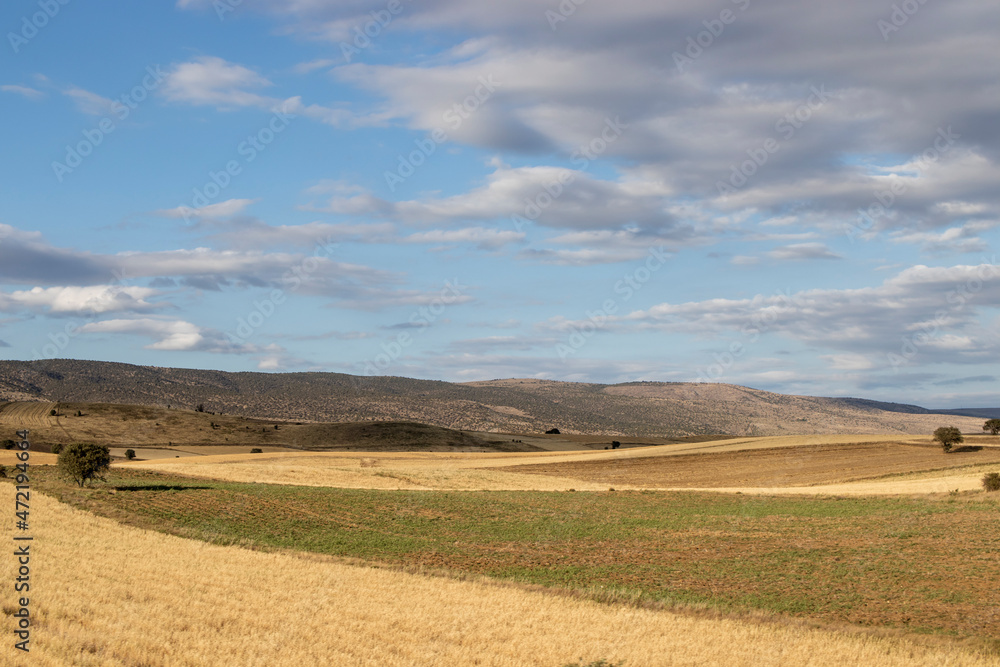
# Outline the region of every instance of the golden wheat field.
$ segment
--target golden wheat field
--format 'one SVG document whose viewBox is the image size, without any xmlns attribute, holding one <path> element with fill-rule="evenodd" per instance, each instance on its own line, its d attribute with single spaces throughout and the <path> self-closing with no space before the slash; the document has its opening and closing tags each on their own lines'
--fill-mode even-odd
<svg viewBox="0 0 1000 667">
<path fill-rule="evenodd" d="M 32 497 L 33 534 L 30 603 L 32 629 L 30 657 L 16 654 L 10 644 L 3 649 L 4 665 L 247 665 L 562 665 L 579 660 L 625 660 L 629 667 L 648 665 L 986 665 L 990 662 L 963 649 L 920 646 L 901 640 L 748 620 L 708 618 L 592 602 L 481 581 L 463 581 L 343 564 L 317 557 L 287 553 L 262 553 L 234 547 L 222 547 L 124 526 L 37 495 Z M 15 559 L 0 558 L 0 576 L 10 582 Z M 13 486 L 1 485 L 0 499 L 12 508 Z M 13 531 L 12 512 L 3 515 L 4 531 Z M 13 608 L 4 601 L 8 635 Z"/>
<path fill-rule="evenodd" d="M 1000 448 L 991 445 L 971 454 L 944 455 L 930 445 L 926 437 L 914 436 L 887 443 L 884 435 L 825 435 L 746 438 L 616 450 L 555 451 L 522 453 L 350 452 L 327 453 L 305 452 L 218 455 L 128 462 L 122 465 L 219 480 L 355 488 L 424 490 L 575 490 L 640 489 L 677 490 L 694 488 L 730 493 L 836 495 L 897 495 L 976 490 L 984 473 L 1000 467 L 984 461 L 1000 459 Z M 713 466 L 721 472 L 713 478 L 722 482 L 676 485 L 644 482 L 634 466 L 641 462 L 667 470 L 678 467 L 681 459 L 691 459 L 690 470 Z M 774 482 L 753 484 L 732 483 L 749 464 L 736 456 L 740 453 L 755 454 L 764 473 L 756 478 Z M 818 463 L 826 483 L 797 483 L 797 474 Z M 843 451 L 839 458 L 822 458 L 816 452 L 823 448 Z M 894 448 L 892 457 L 876 460 L 875 455 L 888 446 Z"/>
</svg>

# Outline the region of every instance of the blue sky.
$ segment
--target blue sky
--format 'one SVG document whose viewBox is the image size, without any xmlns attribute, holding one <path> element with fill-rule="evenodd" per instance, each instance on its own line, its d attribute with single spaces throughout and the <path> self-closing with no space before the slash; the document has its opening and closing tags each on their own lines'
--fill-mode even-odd
<svg viewBox="0 0 1000 667">
<path fill-rule="evenodd" d="M 14 359 L 73 358 L 223 370 L 330 371 L 463 381 L 510 377 L 606 382 L 641 380 L 730 382 L 787 393 L 860 396 L 940 407 L 997 405 L 1000 269 L 996 257 L 1000 181 L 995 13 L 986 3 L 798 2 L 787 0 L 552 2 L 186 0 L 156 3 L 17 1 L 0 8 L 4 39 L 0 85 L 3 159 L 0 163 L 0 355 Z"/>
</svg>

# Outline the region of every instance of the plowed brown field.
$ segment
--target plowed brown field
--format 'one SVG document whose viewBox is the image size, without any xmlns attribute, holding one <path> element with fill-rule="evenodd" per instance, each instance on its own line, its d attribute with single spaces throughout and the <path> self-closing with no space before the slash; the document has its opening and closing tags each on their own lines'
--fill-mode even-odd
<svg viewBox="0 0 1000 667">
<path fill-rule="evenodd" d="M 826 484 L 932 470 L 945 470 L 1000 462 L 1000 448 L 985 447 L 975 451 L 960 451 L 945 455 L 936 447 L 887 442 L 809 446 L 685 455 L 626 458 L 510 466 L 500 469 L 509 472 L 570 478 L 602 484 L 656 488 L 780 487 Z"/>
</svg>

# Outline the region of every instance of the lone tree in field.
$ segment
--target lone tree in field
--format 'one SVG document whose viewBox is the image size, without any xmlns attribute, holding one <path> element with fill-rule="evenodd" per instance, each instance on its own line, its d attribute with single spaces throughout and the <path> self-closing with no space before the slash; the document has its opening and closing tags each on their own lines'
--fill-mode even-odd
<svg viewBox="0 0 1000 667">
<path fill-rule="evenodd" d="M 86 443 L 74 443 L 64 448 L 58 458 L 58 469 L 83 488 L 89 479 L 102 479 L 101 474 L 109 469 L 111 459 L 108 446 Z"/>
<path fill-rule="evenodd" d="M 124 453 L 126 459 L 131 460 L 135 459 L 136 457 L 136 453 L 134 449 L 126 449 Z"/>
<path fill-rule="evenodd" d="M 1000 434 L 1000 419 L 994 418 L 986 421 L 983 426 L 983 431 L 990 431 L 992 435 L 996 435 Z"/>
<path fill-rule="evenodd" d="M 945 453 L 950 452 L 953 445 L 961 443 L 965 440 L 958 428 L 949 426 L 950 427 L 939 427 L 934 432 L 933 439 L 940 443 Z"/>
</svg>

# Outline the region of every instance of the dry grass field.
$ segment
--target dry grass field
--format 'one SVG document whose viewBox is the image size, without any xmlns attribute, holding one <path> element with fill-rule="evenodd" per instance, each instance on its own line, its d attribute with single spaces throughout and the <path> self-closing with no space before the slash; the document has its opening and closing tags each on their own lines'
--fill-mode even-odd
<svg viewBox="0 0 1000 667">
<path fill-rule="evenodd" d="M 548 667 L 604 659 L 630 667 L 684 665 L 770 666 L 819 665 L 912 666 L 916 665 L 983 666 L 997 663 L 956 646 L 921 646 L 906 640 L 811 628 L 801 624 L 709 617 L 599 603 L 483 581 L 462 581 L 338 563 L 323 557 L 290 553 L 269 553 L 212 545 L 130 527 L 71 508 L 42 495 L 32 495 L 33 553 L 30 601 L 32 632 L 30 660 L 5 644 L 0 660 L 9 665 L 193 666 L 208 665 L 536 665 Z M 13 579 L 14 558 L 0 558 L 0 581 Z M 13 508 L 13 487 L 1 484 L 0 501 Z M 1 521 L 6 534 L 12 533 L 13 512 L 5 512 Z M 2 605 L 6 616 L 14 611 L 8 596 Z M 8 636 L 13 622 L 8 616 L 3 629 Z"/>
<path fill-rule="evenodd" d="M 37 567 L 32 665 L 211 665 L 218 664 L 551 665 L 583 664 L 602 659 L 636 665 L 964 665 L 997 664 L 996 655 L 975 654 L 973 647 L 1000 644 L 1000 609 L 992 602 L 1000 571 L 990 536 L 997 528 L 995 494 L 982 494 L 979 480 L 986 471 L 1000 471 L 1000 437 L 969 436 L 968 450 L 946 455 L 925 436 L 816 435 L 674 440 L 646 447 L 639 439 L 620 450 L 600 449 L 600 437 L 537 438 L 549 451 L 508 452 L 288 451 L 276 446 L 261 454 L 232 453 L 234 446 L 202 444 L 196 456 L 115 463 L 108 482 L 85 490 L 66 485 L 42 465 L 56 460 L 52 454 L 33 451 L 32 523 Z M 41 409 L 18 408 L 37 430 L 53 418 Z M 0 559 L 0 577 L 9 577 L 13 559 Z M 14 452 L 2 450 L 0 462 L 14 464 Z"/>
<path fill-rule="evenodd" d="M 613 486 L 625 484 L 650 488 L 776 487 L 821 485 L 876 478 L 892 475 L 1000 463 L 1000 446 L 944 455 L 939 447 L 889 442 L 817 445 L 668 456 L 633 457 L 609 460 L 521 465 L 503 469 L 513 472 L 571 478 Z"/>
<path fill-rule="evenodd" d="M 236 454 L 130 462 L 122 465 L 219 480 L 355 488 L 426 490 L 605 490 L 612 487 L 620 490 L 697 488 L 724 492 L 841 495 L 930 493 L 978 488 L 983 473 L 1000 467 L 1000 438 L 988 436 L 969 437 L 969 444 L 980 450 L 944 454 L 922 435 L 887 442 L 885 436 L 823 435 L 725 439 L 626 449 L 498 453 L 357 452 Z"/>
</svg>

